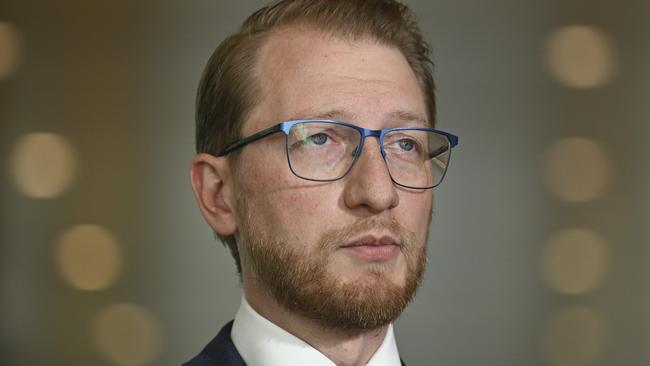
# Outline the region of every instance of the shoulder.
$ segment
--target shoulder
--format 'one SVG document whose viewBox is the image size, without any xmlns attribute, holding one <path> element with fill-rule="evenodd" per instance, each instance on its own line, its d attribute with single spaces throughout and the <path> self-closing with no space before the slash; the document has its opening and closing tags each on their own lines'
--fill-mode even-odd
<svg viewBox="0 0 650 366">
<path fill-rule="evenodd" d="M 246 366 L 246 365 L 233 344 L 231 337 L 231 331 L 233 322 L 231 321 L 225 325 L 210 343 L 200 352 L 201 353 L 182 365 L 184 366 Z"/>
</svg>

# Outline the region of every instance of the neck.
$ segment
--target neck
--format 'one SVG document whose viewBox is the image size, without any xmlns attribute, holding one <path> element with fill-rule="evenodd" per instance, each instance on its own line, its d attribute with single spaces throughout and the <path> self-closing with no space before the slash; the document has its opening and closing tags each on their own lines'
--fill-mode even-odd
<svg viewBox="0 0 650 366">
<path fill-rule="evenodd" d="M 251 282 L 244 279 L 244 289 L 246 298 L 250 306 L 262 316 L 310 345 L 327 357 L 338 366 L 358 366 L 365 365 L 383 342 L 388 330 L 388 325 L 370 330 L 351 330 L 328 327 L 314 320 L 286 310 L 269 295 L 257 288 Z"/>
</svg>

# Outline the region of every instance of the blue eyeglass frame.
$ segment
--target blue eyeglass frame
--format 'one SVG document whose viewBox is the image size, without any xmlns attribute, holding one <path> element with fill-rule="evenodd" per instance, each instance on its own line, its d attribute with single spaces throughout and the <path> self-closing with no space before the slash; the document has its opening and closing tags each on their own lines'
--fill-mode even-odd
<svg viewBox="0 0 650 366">
<path fill-rule="evenodd" d="M 404 127 L 376 130 L 368 129 L 344 122 L 332 120 L 315 120 L 307 119 L 305 120 L 297 120 L 285 121 L 241 139 L 231 144 L 222 150 L 217 156 L 222 157 L 246 145 L 278 132 L 283 132 L 285 136 L 285 146 L 286 156 L 289 167 L 293 174 L 302 179 L 319 182 L 327 182 L 339 180 L 346 176 L 352 168 L 363 150 L 365 139 L 367 137 L 375 137 L 379 138 L 380 152 L 386 164 L 386 157 L 384 149 L 384 136 L 388 133 L 401 130 L 406 130 L 429 131 L 446 137 L 450 144 L 449 161 L 451 158 L 451 148 L 458 146 L 458 136 L 450 133 L 431 128 L 409 127 Z M 289 158 L 287 141 L 291 128 L 295 125 L 300 123 L 330 123 L 349 127 L 358 131 L 361 136 L 358 148 L 354 152 L 354 158 L 348 169 L 340 177 L 326 180 L 305 178 L 299 175 L 294 171 Z M 447 172 L 447 167 L 445 171 L 437 184 L 430 187 L 413 187 L 405 185 L 395 181 L 389 171 L 389 175 L 393 183 L 406 188 L 415 189 L 430 189 L 435 187 L 442 182 Z"/>
</svg>

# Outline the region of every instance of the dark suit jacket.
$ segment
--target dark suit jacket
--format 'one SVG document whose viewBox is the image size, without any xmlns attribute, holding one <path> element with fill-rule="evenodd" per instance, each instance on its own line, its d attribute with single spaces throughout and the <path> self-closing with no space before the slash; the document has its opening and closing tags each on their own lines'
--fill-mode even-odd
<svg viewBox="0 0 650 366">
<path fill-rule="evenodd" d="M 233 320 L 224 326 L 213 340 L 195 357 L 189 361 L 183 364 L 183 366 L 247 366 L 234 346 L 230 335 L 233 322 Z M 405 366 L 403 362 L 401 366 Z"/>
<path fill-rule="evenodd" d="M 247 366 L 234 346 L 231 337 L 231 332 L 233 321 L 231 321 L 224 326 L 213 340 L 195 357 L 182 366 Z"/>
</svg>

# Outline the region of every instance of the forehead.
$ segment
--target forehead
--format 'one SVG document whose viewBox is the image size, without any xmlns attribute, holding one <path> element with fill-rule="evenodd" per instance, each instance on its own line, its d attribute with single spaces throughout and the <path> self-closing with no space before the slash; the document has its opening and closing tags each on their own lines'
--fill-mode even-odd
<svg viewBox="0 0 650 366">
<path fill-rule="evenodd" d="M 246 135 L 284 120 L 312 118 L 335 110 L 349 121 L 366 127 L 381 128 L 380 124 L 390 124 L 389 117 L 397 115 L 419 116 L 426 122 L 424 98 L 414 73 L 400 50 L 369 40 L 350 41 L 332 37 L 315 30 L 292 28 L 278 31 L 271 35 L 259 52 L 255 72 L 260 94 L 259 102 L 253 109 L 244 129 Z"/>
</svg>

